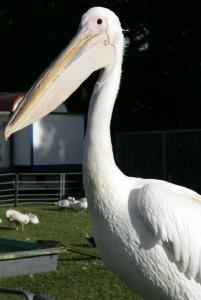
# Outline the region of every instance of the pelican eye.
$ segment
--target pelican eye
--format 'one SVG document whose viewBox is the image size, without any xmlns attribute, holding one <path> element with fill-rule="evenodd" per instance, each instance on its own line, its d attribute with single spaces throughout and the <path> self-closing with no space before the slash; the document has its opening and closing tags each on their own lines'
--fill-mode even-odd
<svg viewBox="0 0 201 300">
<path fill-rule="evenodd" d="M 100 18 L 97 19 L 97 24 L 100 25 L 103 23 L 103 20 Z"/>
</svg>

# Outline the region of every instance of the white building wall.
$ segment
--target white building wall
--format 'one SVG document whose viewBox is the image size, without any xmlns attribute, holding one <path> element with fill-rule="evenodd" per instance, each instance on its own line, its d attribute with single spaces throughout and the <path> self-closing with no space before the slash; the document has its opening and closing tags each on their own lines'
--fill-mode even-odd
<svg viewBox="0 0 201 300">
<path fill-rule="evenodd" d="M 31 164 L 31 141 L 32 139 L 31 130 L 30 126 L 29 126 L 17 132 L 13 135 L 13 152 L 14 150 L 13 157 L 14 165 L 19 166 L 30 166 Z"/>
<path fill-rule="evenodd" d="M 13 135 L 13 160 L 14 166 L 30 166 L 33 162 L 33 166 L 46 165 L 57 165 L 82 164 L 84 137 L 84 115 L 72 115 L 68 114 L 65 106 L 63 105 L 58 108 L 55 113 L 50 114 L 32 125 L 21 130 Z M 3 138 L 3 130 L 9 118 L 9 114 L 4 113 L 0 113 L 0 167 L 10 167 L 10 138 L 6 143 Z"/>
<path fill-rule="evenodd" d="M 83 151 L 84 137 L 84 116 L 80 115 L 56 114 L 50 114 L 33 125 L 33 151 L 34 165 L 52 165 L 81 164 L 82 162 Z"/>
</svg>

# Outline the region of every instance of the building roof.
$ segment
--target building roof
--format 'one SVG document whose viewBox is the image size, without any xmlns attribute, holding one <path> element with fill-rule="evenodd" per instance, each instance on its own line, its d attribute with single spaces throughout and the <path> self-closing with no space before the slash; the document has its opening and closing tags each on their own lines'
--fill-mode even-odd
<svg viewBox="0 0 201 300">
<path fill-rule="evenodd" d="M 24 97 L 25 93 L 23 92 L 19 93 L 0 93 L 0 112 L 11 112 L 15 111 L 15 110 L 22 99 Z"/>
</svg>

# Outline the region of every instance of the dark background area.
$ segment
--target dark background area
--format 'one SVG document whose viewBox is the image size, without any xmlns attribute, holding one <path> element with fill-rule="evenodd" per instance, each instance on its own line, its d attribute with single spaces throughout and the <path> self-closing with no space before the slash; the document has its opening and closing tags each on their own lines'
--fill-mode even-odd
<svg viewBox="0 0 201 300">
<path fill-rule="evenodd" d="M 93 6 L 104 6 L 110 8 L 119 16 L 123 28 L 130 30 L 125 32 L 125 36 L 131 41 L 125 55 L 121 87 L 113 114 L 112 127 L 113 131 L 126 131 L 187 128 L 201 128 L 201 24 L 200 5 L 199 1 L 167 1 L 141 0 L 91 1 L 85 0 L 75 1 L 60 0 L 56 1 L 38 0 L 17 1 L 13 0 L 0 0 L 0 92 L 9 92 L 26 91 L 40 74 L 68 43 L 76 32 L 82 15 L 87 9 Z M 88 105 L 93 86 L 97 76 L 95 74 L 82 85 L 74 94 L 68 102 L 68 109 L 72 112 L 87 112 Z"/>
</svg>

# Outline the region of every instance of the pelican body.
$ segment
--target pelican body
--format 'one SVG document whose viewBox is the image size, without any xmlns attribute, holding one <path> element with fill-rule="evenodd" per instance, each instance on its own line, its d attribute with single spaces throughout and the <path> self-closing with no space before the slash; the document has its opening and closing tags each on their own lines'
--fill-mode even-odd
<svg viewBox="0 0 201 300">
<path fill-rule="evenodd" d="M 77 35 L 69 45 L 36 81 L 11 118 L 5 130 L 5 138 L 9 137 L 12 133 L 36 121 L 47 114 L 70 96 L 91 73 L 100 69 L 100 76 L 95 85 L 90 104 L 84 150 L 83 167 L 84 185 L 93 227 L 95 241 L 105 264 L 122 280 L 147 300 L 201 300 L 201 196 L 189 189 L 163 181 L 128 177 L 123 174 L 115 164 L 112 148 L 110 133 L 110 124 L 113 109 L 120 83 L 124 45 L 124 39 L 120 22 L 117 16 L 111 11 L 105 8 L 96 7 L 89 10 L 83 15 Z"/>
</svg>

